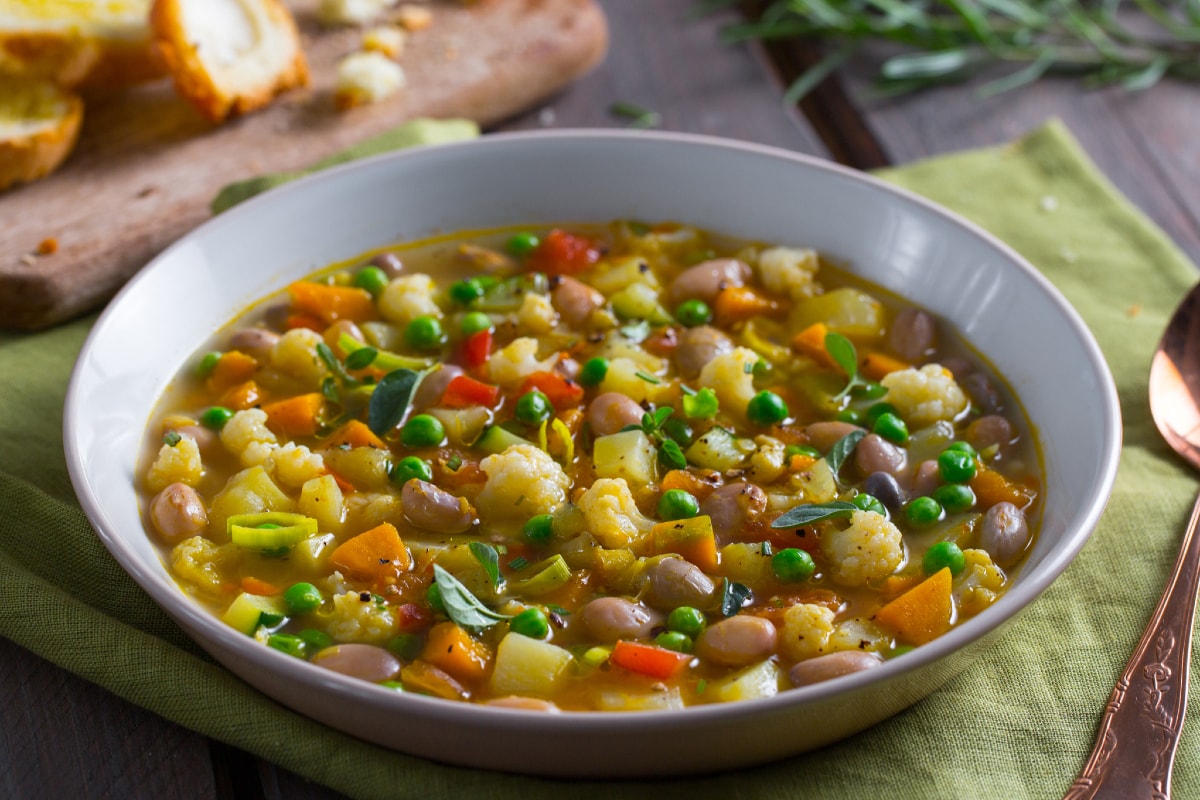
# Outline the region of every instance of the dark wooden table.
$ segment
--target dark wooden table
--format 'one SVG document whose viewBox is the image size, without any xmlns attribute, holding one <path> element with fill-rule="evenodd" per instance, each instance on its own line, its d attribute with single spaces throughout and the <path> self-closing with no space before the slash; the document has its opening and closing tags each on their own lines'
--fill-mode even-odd
<svg viewBox="0 0 1200 800">
<path fill-rule="evenodd" d="M 874 67 L 867 58 L 852 63 L 844 80 L 828 83 L 798 110 L 780 104 L 784 84 L 813 54 L 794 48 L 725 47 L 716 37 L 729 15 L 689 20 L 693 0 L 601 0 L 611 20 L 611 49 L 605 65 L 561 95 L 500 127 L 503 131 L 547 127 L 618 127 L 627 123 L 608 114 L 613 101 L 630 101 L 661 113 L 663 129 L 718 135 L 775 145 L 864 168 L 903 163 L 931 155 L 1007 141 L 1055 116 L 1063 120 L 1110 179 L 1196 262 L 1200 256 L 1200 88 L 1168 82 L 1138 96 L 1112 91 L 1084 92 L 1070 82 L 1049 81 L 1012 94 L 980 100 L 970 83 L 884 103 L 863 101 Z M 0 765 L 0 798 L 286 798 L 327 799 L 341 796 L 255 757 L 168 722 L 62 670 L 0 638 Z"/>
</svg>

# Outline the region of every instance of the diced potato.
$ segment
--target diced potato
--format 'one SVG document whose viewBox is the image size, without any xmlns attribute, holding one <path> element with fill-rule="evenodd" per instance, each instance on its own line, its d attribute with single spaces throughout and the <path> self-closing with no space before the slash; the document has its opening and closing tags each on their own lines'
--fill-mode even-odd
<svg viewBox="0 0 1200 800">
<path fill-rule="evenodd" d="M 811 467 L 796 473 L 791 480 L 798 492 L 802 494 L 804 501 L 810 503 L 820 503 L 829 502 L 837 498 L 837 486 L 836 481 L 828 464 L 824 459 L 819 459 L 813 463 Z"/>
<path fill-rule="evenodd" d="M 316 519 L 320 530 L 335 533 L 341 533 L 346 514 L 346 510 L 343 492 L 332 475 L 325 475 L 306 481 L 302 487 L 298 505 L 300 513 Z"/>
<path fill-rule="evenodd" d="M 619 691 L 604 691 L 599 693 L 596 698 L 597 709 L 605 711 L 635 711 L 680 709 L 684 707 L 679 687 L 671 687 L 665 691 L 651 692 Z"/>
<path fill-rule="evenodd" d="M 771 557 L 763 555 L 761 543 L 732 543 L 720 549 L 721 573 L 734 581 L 752 585 L 768 578 L 771 568 Z"/>
<path fill-rule="evenodd" d="M 630 285 L 637 283 L 645 284 L 652 288 L 657 288 L 659 284 L 657 279 L 649 268 L 644 259 L 638 256 L 628 256 L 615 259 L 600 265 L 587 277 L 587 281 L 595 288 L 607 296 L 611 296 Z"/>
<path fill-rule="evenodd" d="M 343 530 L 366 530 L 386 521 L 394 519 L 401 511 L 401 504 L 398 494 L 357 492 L 348 496 L 345 501 L 347 512 Z"/>
<path fill-rule="evenodd" d="M 630 485 L 643 485 L 653 482 L 656 478 L 657 452 L 644 432 L 637 429 L 599 437 L 594 442 L 593 458 L 595 473 L 602 478 L 624 478 Z"/>
<path fill-rule="evenodd" d="M 631 344 L 618 335 L 610 335 L 597 352 L 597 355 L 612 361 L 616 359 L 627 359 L 638 364 L 650 374 L 657 374 L 665 367 L 662 359 L 646 351 L 637 345 Z"/>
<path fill-rule="evenodd" d="M 670 394 L 672 386 L 666 382 L 661 382 L 645 366 L 630 358 L 618 357 L 610 360 L 608 370 L 600 386 L 600 392 L 614 392 L 626 395 L 638 403 L 648 400 L 657 403 Z"/>
<path fill-rule="evenodd" d="M 660 305 L 657 291 L 645 283 L 632 283 L 613 295 L 610 300 L 614 311 L 622 318 L 646 320 L 652 324 L 666 324 L 672 321 L 670 314 Z"/>
<path fill-rule="evenodd" d="M 720 702 L 728 702 L 775 696 L 780 690 L 781 671 L 773 661 L 766 660 L 709 684 L 706 694 Z"/>
<path fill-rule="evenodd" d="M 491 419 L 491 411 L 483 406 L 473 406 L 461 409 L 451 409 L 437 408 L 429 409 L 428 413 L 441 421 L 445 429 L 448 440 L 453 444 L 470 445 L 476 442 Z"/>
<path fill-rule="evenodd" d="M 885 324 L 883 306 L 877 299 L 856 289 L 850 288 L 840 288 L 797 302 L 789 320 L 789 328 L 798 332 L 817 322 L 824 322 L 829 330 L 860 340 L 876 340 L 882 337 Z"/>
<path fill-rule="evenodd" d="M 388 474 L 391 464 L 391 456 L 389 451 L 372 447 L 357 447 L 351 449 L 333 448 L 322 451 L 326 466 L 359 489 L 377 491 L 386 488 L 389 484 Z"/>
<path fill-rule="evenodd" d="M 208 538 L 220 544 L 229 540 L 226 522 L 229 517 L 238 514 L 260 513 L 269 511 L 292 512 L 296 510 L 294 501 L 279 489 L 262 466 L 255 466 L 234 475 L 213 499 L 208 512 L 209 521 Z"/>
<path fill-rule="evenodd" d="M 297 569 L 312 575 L 323 574 L 329 572 L 328 557 L 333 550 L 335 543 L 335 537 L 332 532 L 310 537 L 296 544 L 291 550 L 290 559 Z"/>
<path fill-rule="evenodd" d="M 573 657 L 569 651 L 550 643 L 534 639 L 517 633 L 509 632 L 499 644 L 490 683 L 492 692 L 497 695 L 550 696 L 569 678 Z"/>
<path fill-rule="evenodd" d="M 700 467 L 724 472 L 740 466 L 757 448 L 753 440 L 738 438 L 727 430 L 718 426 L 711 429 L 691 444 L 685 453 L 688 462 Z"/>
</svg>

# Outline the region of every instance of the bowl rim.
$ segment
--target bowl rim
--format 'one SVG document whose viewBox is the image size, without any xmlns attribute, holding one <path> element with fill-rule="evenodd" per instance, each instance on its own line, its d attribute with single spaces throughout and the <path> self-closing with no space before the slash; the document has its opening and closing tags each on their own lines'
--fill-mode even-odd
<svg viewBox="0 0 1200 800">
<path fill-rule="evenodd" d="M 193 626 L 260 669 L 280 672 L 299 683 L 316 684 L 338 696 L 362 698 L 365 691 L 373 704 L 473 726 L 494 718 L 499 726 L 511 717 L 526 728 L 553 732 L 585 726 L 596 733 L 615 732 L 634 726 L 649 730 L 668 729 L 701 719 L 727 721 L 761 714 L 765 709 L 781 714 L 816 699 L 850 695 L 863 686 L 921 670 L 1007 624 L 1039 597 L 1075 558 L 1095 530 L 1115 483 L 1122 441 L 1121 413 L 1115 382 L 1097 342 L 1078 313 L 1049 279 L 1015 250 L 979 225 L 928 199 L 869 174 L 813 156 L 763 144 L 701 134 L 659 131 L 633 131 L 596 128 L 574 128 L 488 134 L 476 139 L 423 146 L 374 155 L 313 173 L 251 198 L 195 227 L 154 257 L 116 294 L 92 326 L 73 367 L 64 404 L 64 448 L 70 480 L 90 525 L 119 564 L 194 641 Z M 95 495 L 84 469 L 78 427 L 86 422 L 82 399 L 85 365 L 128 296 L 135 294 L 153 271 L 195 241 L 285 199 L 393 161 L 421 160 L 429 155 L 462 149 L 503 148 L 549 141 L 589 141 L 593 140 L 662 145 L 684 145 L 732 151 L 788 161 L 807 169 L 829 173 L 893 197 L 966 232 L 989 246 L 1038 287 L 1077 335 L 1099 389 L 1095 398 L 1103 419 L 1103 466 L 1087 500 L 1079 505 L 1083 513 L 1056 548 L 1044 557 L 1033 575 L 1026 571 L 992 607 L 934 640 L 876 668 L 815 685 L 791 689 L 768 698 L 649 711 L 572 711 L 556 714 L 455 702 L 397 692 L 302 662 L 237 633 L 188 597 L 171 581 L 164 564 L 145 565 L 106 515 L 104 499 Z"/>
</svg>

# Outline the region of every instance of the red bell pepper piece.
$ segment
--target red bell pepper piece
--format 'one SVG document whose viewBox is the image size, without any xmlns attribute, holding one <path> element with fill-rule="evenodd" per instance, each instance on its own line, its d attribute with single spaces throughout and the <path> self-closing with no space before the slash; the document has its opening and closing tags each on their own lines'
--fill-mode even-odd
<svg viewBox="0 0 1200 800">
<path fill-rule="evenodd" d="M 598 261 L 602 254 L 600 248 L 590 239 L 555 228 L 547 234 L 529 257 L 529 266 L 531 270 L 544 272 L 550 274 L 573 274 L 583 271 Z"/>
<path fill-rule="evenodd" d="M 540 371 L 529 375 L 522 384 L 521 395 L 534 389 L 538 390 L 545 394 L 557 411 L 577 406 L 583 400 L 584 390 L 580 384 L 556 372 Z"/>
<path fill-rule="evenodd" d="M 496 406 L 500 393 L 500 387 L 482 382 L 463 374 L 454 377 L 448 384 L 444 392 L 441 402 L 443 406 L 454 408 L 462 408 L 479 405 L 491 408 Z"/>
<path fill-rule="evenodd" d="M 620 639 L 615 645 L 610 657 L 610 662 L 627 670 L 658 679 L 669 679 L 685 669 L 693 657 L 689 654 L 681 653 L 663 648 Z"/>
<path fill-rule="evenodd" d="M 481 330 L 470 335 L 463 343 L 463 359 L 466 366 L 470 368 L 478 368 L 487 362 L 491 354 L 493 342 L 492 330 Z"/>
</svg>

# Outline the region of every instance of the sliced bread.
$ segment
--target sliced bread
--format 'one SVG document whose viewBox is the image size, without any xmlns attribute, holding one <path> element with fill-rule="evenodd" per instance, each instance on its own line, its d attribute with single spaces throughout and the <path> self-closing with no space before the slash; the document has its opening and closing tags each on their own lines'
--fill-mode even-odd
<svg viewBox="0 0 1200 800">
<path fill-rule="evenodd" d="M 179 93 L 191 101 L 203 115 L 214 121 L 220 121 L 231 115 L 245 113 L 267 104 L 279 93 L 308 83 L 308 71 L 295 22 L 290 12 L 279 0 L 155 0 L 149 16 L 154 37 Z"/>
<path fill-rule="evenodd" d="M 48 81 L 38 81 L 22 78 L 0 76 L 0 191 L 16 184 L 35 180 L 52 172 L 70 153 L 78 136 L 83 114 L 83 103 L 78 97 Z"/>
</svg>

